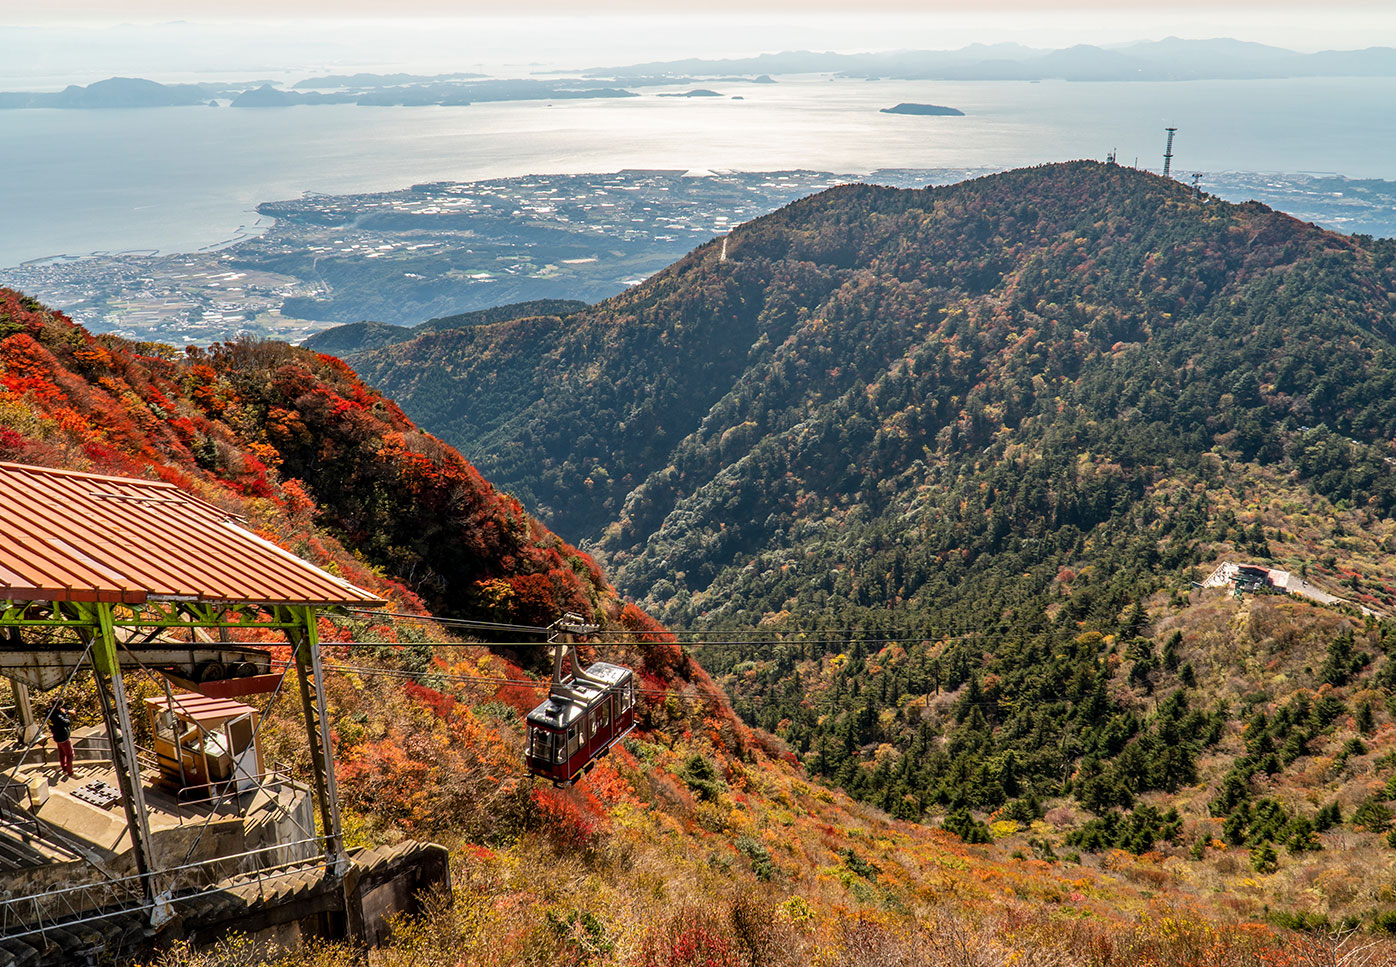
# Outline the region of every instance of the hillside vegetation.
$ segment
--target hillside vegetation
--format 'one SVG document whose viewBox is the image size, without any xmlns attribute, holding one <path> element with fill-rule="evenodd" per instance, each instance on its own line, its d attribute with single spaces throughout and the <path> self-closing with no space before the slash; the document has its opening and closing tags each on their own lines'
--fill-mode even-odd
<svg viewBox="0 0 1396 967">
<path fill-rule="evenodd" d="M 7 460 L 164 478 L 244 516 L 261 534 L 388 598 L 396 612 L 423 612 L 421 594 L 455 613 L 518 620 L 578 605 L 610 630 L 633 632 L 604 653 L 639 670 L 641 729 L 571 790 L 538 785 L 523 771 L 521 713 L 539 699 L 539 683 L 507 655 L 462 642 L 431 621 L 366 617 L 322 621 L 344 812 L 353 846 L 427 836 L 452 847 L 455 897 L 371 956 L 377 964 L 876 965 L 1293 965 L 1386 963 L 1393 949 L 1378 938 L 1291 932 L 1267 917 L 1266 899 L 1252 890 L 1219 899 L 1212 886 L 1238 881 L 1234 870 L 1218 869 L 1216 881 L 1183 877 L 1171 853 L 1122 851 L 1046 859 L 893 818 L 809 780 L 781 745 L 739 723 L 704 672 L 636 607 L 622 605 L 589 562 L 486 485 L 460 457 L 425 434 L 333 360 L 281 345 L 245 344 L 189 352 L 95 336 L 15 292 L 0 291 L 0 445 Z M 272 708 L 267 755 L 308 769 L 293 702 Z M 243 964 L 266 954 L 232 939 L 213 951 L 172 950 L 162 964 Z M 278 955 L 285 965 L 348 964 L 350 950 L 327 945 Z M 1349 885 L 1348 907 L 1366 911 L 1374 884 Z M 1024 827 L 1034 839 L 1050 827 L 1036 821 Z M 160 687 L 133 674 L 136 690 Z"/>
<path fill-rule="evenodd" d="M 321 622 L 343 806 L 352 846 L 426 836 L 452 846 L 456 902 L 405 928 L 394 945 L 372 955 L 379 964 L 920 964 L 935 949 L 966 965 L 1139 963 L 1308 964 L 1342 950 L 1373 954 L 1364 941 L 1294 935 L 1259 920 L 1255 907 L 1219 908 L 1206 896 L 1159 887 L 1158 857 L 1119 855 L 1106 866 L 1033 861 L 886 816 L 808 781 L 786 751 L 736 720 L 707 676 L 638 608 L 623 606 L 589 563 L 483 482 L 461 458 L 426 435 L 333 360 L 283 346 L 249 343 L 190 352 L 91 335 L 17 292 L 0 291 L 0 445 L 7 460 L 166 479 L 247 518 L 259 533 L 387 598 L 396 612 L 424 612 L 417 590 L 460 613 L 517 620 L 579 605 L 610 630 L 634 632 L 605 653 L 639 670 L 641 729 L 573 790 L 554 790 L 529 778 L 521 765 L 522 715 L 541 695 L 534 676 L 500 653 L 465 646 L 433 622 L 368 616 Z M 348 964 L 351 952 L 337 945 L 275 953 L 253 950 L 234 937 L 213 951 L 172 950 L 162 964 L 242 964 L 271 955 L 287 965 Z M 271 708 L 267 755 L 308 770 L 294 702 Z M 161 686 L 133 673 L 131 687 L 154 695 Z"/>
<path fill-rule="evenodd" d="M 257 526 L 282 534 L 293 550 L 320 564 L 332 559 L 358 582 L 369 572 L 399 583 L 440 614 L 492 614 L 501 620 L 546 624 L 560 609 L 589 613 L 615 598 L 593 562 L 527 515 L 517 501 L 496 491 L 458 453 L 417 428 L 394 403 L 367 387 L 339 360 L 277 343 L 253 341 L 178 351 L 168 346 L 95 336 L 13 290 L 0 291 L 0 459 L 117 474 L 157 476 L 243 514 Z"/>
<path fill-rule="evenodd" d="M 1396 868 L 1396 839 L 1388 835 L 1396 792 L 1396 625 L 1386 618 L 1396 606 L 1396 242 L 1333 234 L 1255 204 L 1229 205 L 1135 169 L 1081 162 L 1017 171 L 923 192 L 846 185 L 742 226 L 627 293 L 566 319 L 541 317 L 425 337 L 356 358 L 360 372 L 472 457 L 494 481 L 598 554 L 620 587 L 671 626 L 710 630 L 698 653 L 746 719 L 786 739 L 810 769 L 901 818 L 938 821 L 971 841 L 999 837 L 1028 856 L 1164 855 L 1178 881 L 1238 883 L 1297 923 L 1379 922 Z M 1290 569 L 1351 604 L 1337 607 L 1189 590 L 1224 559 Z"/>
</svg>

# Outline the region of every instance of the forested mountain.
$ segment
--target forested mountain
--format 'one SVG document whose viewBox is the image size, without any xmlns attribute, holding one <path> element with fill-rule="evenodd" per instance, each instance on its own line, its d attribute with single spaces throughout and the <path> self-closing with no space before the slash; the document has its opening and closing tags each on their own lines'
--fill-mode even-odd
<svg viewBox="0 0 1396 967">
<path fill-rule="evenodd" d="M 567 319 L 544 317 L 437 334 L 358 357 L 358 370 L 566 535 L 596 545 L 622 588 L 677 622 L 753 619 L 792 608 L 807 615 L 866 605 L 925 615 L 956 599 L 999 593 L 985 567 L 1016 577 L 1036 564 L 1063 564 L 1091 534 L 1138 542 L 1143 533 L 1129 514 L 1144 513 L 1159 554 L 1169 554 L 1168 534 L 1210 515 L 1204 496 L 1155 487 L 1171 473 L 1215 475 L 1226 461 L 1252 461 L 1289 472 L 1312 491 L 1384 517 L 1396 509 L 1391 431 L 1396 425 L 1396 243 L 1335 235 L 1253 204 L 1233 205 L 1198 196 L 1183 185 L 1128 168 L 1083 162 L 1012 172 L 924 192 L 849 185 L 806 199 L 705 246 L 640 287 Z"/>
<path fill-rule="evenodd" d="M 1258 897 L 1218 906 L 1201 884 L 1159 882 L 1163 851 L 1046 861 L 891 818 L 807 780 L 788 751 L 737 721 L 712 683 L 661 627 L 616 597 L 593 564 L 489 487 L 460 456 L 422 432 L 335 360 L 279 344 L 243 343 L 190 351 L 93 335 L 19 293 L 0 289 L 0 459 L 164 479 L 243 516 L 266 537 L 389 599 L 393 612 L 424 615 L 408 621 L 381 615 L 321 622 L 342 809 L 352 847 L 426 837 L 451 847 L 455 906 L 440 904 L 371 957 L 380 965 L 608 964 L 665 967 L 694 965 L 929 964 L 948 950 L 966 967 L 1030 963 L 1093 967 L 1119 962 L 1254 967 L 1312 963 L 1329 956 L 1387 957 L 1396 949 L 1378 938 L 1332 939 L 1283 929 L 1311 907 L 1349 911 L 1380 931 L 1357 896 L 1333 905 L 1295 898 L 1278 924 L 1257 922 L 1268 907 Z M 640 728 L 572 789 L 533 782 L 521 765 L 521 715 L 540 698 L 540 685 L 508 655 L 470 646 L 427 618 L 420 594 L 446 612 L 527 622 L 578 608 L 620 635 L 604 654 L 638 670 Z M 253 951 L 236 937 L 208 952 L 174 946 L 158 962 L 186 967 L 275 959 L 282 967 L 331 967 L 354 959 L 350 950 L 327 944 L 282 953 Z M 295 702 L 272 704 L 262 734 L 270 757 L 310 769 Z M 159 681 L 134 671 L 126 681 L 140 695 L 161 693 Z M 79 687 L 78 708 L 96 697 Z"/>
<path fill-rule="evenodd" d="M 787 739 L 811 769 L 901 817 L 934 817 L 975 839 L 995 817 L 1027 835 L 1035 852 L 1165 848 L 1200 861 L 1189 877 L 1235 862 L 1208 851 L 1243 846 L 1257 869 L 1315 870 L 1307 851 L 1363 836 L 1354 879 L 1390 876 L 1396 856 L 1385 835 L 1396 790 L 1396 624 L 1380 618 L 1396 606 L 1396 242 L 1335 235 L 1255 204 L 1229 205 L 1137 169 L 1082 162 L 1017 171 L 923 192 L 845 185 L 742 226 L 633 290 L 565 319 L 542 317 L 430 336 L 358 358 L 359 371 L 471 456 L 499 484 L 600 555 L 620 587 L 674 626 L 713 629 L 699 655 L 747 718 Z M 1339 607 L 1189 590 L 1223 558 L 1286 568 L 1353 604 Z M 1067 835 L 1026 834 L 1049 808 Z"/>
<path fill-rule="evenodd" d="M 586 308 L 586 303 L 574 300 L 544 299 L 506 305 L 431 319 L 411 327 L 372 321 L 363 321 L 335 326 L 312 335 L 301 344 L 305 348 L 346 358 L 393 343 L 404 342 L 428 333 L 505 321 L 531 316 L 550 314 L 564 316 Z"/>
<path fill-rule="evenodd" d="M 827 631 L 762 651 L 728 676 L 746 703 L 782 670 L 798 669 L 795 739 L 807 745 L 821 701 L 830 739 L 815 743 L 809 763 L 870 800 L 884 795 L 892 768 L 920 761 L 927 805 L 960 796 L 942 831 L 892 818 L 809 782 L 782 746 L 736 720 L 709 679 L 660 626 L 616 598 L 599 571 L 333 359 L 278 344 L 245 343 L 188 351 L 91 335 L 18 293 L 0 290 L 0 457 L 169 480 L 246 517 L 261 534 L 390 599 L 395 612 L 423 612 L 422 596 L 446 613 L 540 622 L 563 608 L 580 609 L 620 635 L 604 654 L 638 669 L 641 728 L 572 790 L 534 783 L 521 767 L 521 715 L 541 693 L 514 653 L 468 647 L 432 621 L 373 616 L 321 623 L 344 815 L 354 845 L 426 836 L 451 846 L 456 906 L 440 906 L 373 957 L 378 964 L 584 963 L 642 965 L 934 964 L 948 950 L 964 965 L 1206 964 L 1210 966 L 1385 962 L 1394 949 L 1379 938 L 1290 933 L 1345 922 L 1383 932 L 1392 854 L 1379 841 L 1394 730 L 1379 700 L 1389 686 L 1388 631 L 1331 613 L 1289 620 L 1281 604 L 1250 603 L 1245 621 L 1256 655 L 1251 687 L 1321 675 L 1327 690 L 1311 700 L 1299 694 L 1272 716 L 1264 694 L 1247 696 L 1244 740 L 1235 715 L 1213 704 L 1230 615 L 1213 600 L 1195 614 L 1155 620 L 1132 609 L 1114 634 L 1082 630 L 1078 622 L 990 656 L 963 638 L 939 650 L 832 640 Z M 886 742 L 861 761 L 868 728 L 933 739 L 937 716 L 956 724 L 944 757 L 899 755 Z M 1284 769 L 1302 769 L 1326 804 L 1308 829 L 1308 810 L 1250 791 Z M 268 754 L 308 769 L 293 706 L 269 713 Z M 1235 762 L 1215 799 L 1226 825 L 1187 808 L 1195 776 Z M 985 792 L 972 798 L 936 774 L 976 759 Z M 219 964 L 248 955 L 235 941 L 204 956 L 175 949 L 162 964 Z M 349 952 L 324 946 L 286 954 L 283 965 L 343 964 Z M 1304 669 L 1295 630 L 1331 642 L 1321 670 Z M 1089 569 L 1055 580 L 1073 591 L 1090 586 Z M 1184 812 L 1172 815 L 1150 788 L 1168 789 Z M 1044 780 L 1043 764 L 1071 777 L 1066 786 Z M 1063 742 L 1065 719 L 1091 749 Z M 1371 537 L 1351 536 L 1352 554 L 1369 554 Z M 1137 698 L 1157 688 L 1157 709 L 1150 713 Z M 1237 863 L 1235 844 L 1247 845 L 1255 859 Z M 890 811 L 915 813 L 903 794 Z M 1217 883 L 1239 891 L 1218 903 Z"/>
</svg>

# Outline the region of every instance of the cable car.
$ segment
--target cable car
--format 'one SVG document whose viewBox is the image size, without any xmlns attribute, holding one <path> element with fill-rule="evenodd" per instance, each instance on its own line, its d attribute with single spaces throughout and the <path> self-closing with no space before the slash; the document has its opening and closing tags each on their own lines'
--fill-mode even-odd
<svg viewBox="0 0 1396 967">
<path fill-rule="evenodd" d="M 554 673 L 548 698 L 528 714 L 526 760 L 529 771 L 558 785 L 568 785 L 634 728 L 634 675 L 630 669 L 606 662 L 597 662 L 583 669 L 579 665 L 572 639 L 573 633 L 586 634 L 596 630 L 595 626 L 584 625 L 576 615 L 568 614 L 553 625 Z M 564 676 L 563 664 L 570 653 L 573 672 Z"/>
</svg>

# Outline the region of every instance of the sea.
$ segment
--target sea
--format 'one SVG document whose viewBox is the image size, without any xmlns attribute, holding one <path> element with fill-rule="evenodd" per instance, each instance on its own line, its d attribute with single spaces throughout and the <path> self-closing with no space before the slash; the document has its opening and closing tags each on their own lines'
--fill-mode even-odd
<svg viewBox="0 0 1396 967">
<path fill-rule="evenodd" d="M 532 174 L 603 172 L 623 169 L 750 170 L 813 169 L 858 175 L 884 168 L 1004 168 L 1117 153 L 1119 162 L 1159 170 L 1168 126 L 1176 127 L 1173 173 L 1224 171 L 1302 172 L 1396 180 L 1396 78 L 1329 78 L 1151 83 L 873 81 L 813 76 L 780 76 L 773 85 L 727 80 L 640 90 L 641 96 L 624 99 L 479 103 L 460 107 L 301 106 L 275 109 L 234 109 L 227 106 L 120 110 L 9 110 L 0 113 L 6 135 L 0 139 L 0 267 L 62 255 L 133 252 L 188 252 L 226 245 L 267 226 L 254 209 L 261 202 L 317 193 L 355 193 L 397 189 L 427 181 L 461 181 Z M 902 101 L 960 108 L 965 117 L 926 117 L 881 113 Z M 717 91 L 719 97 L 660 97 L 697 86 Z"/>
</svg>

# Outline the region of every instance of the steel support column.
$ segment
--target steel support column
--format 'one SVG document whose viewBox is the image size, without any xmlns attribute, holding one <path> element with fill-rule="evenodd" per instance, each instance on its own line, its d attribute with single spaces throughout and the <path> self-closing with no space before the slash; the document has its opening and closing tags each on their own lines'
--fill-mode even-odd
<svg viewBox="0 0 1396 967">
<path fill-rule="evenodd" d="M 37 725 L 34 720 L 31 698 L 28 686 L 22 682 L 15 680 L 10 680 L 16 706 L 16 714 L 19 724 L 23 743 L 27 744 L 33 740 Z"/>
<path fill-rule="evenodd" d="M 318 624 L 315 607 L 293 608 L 300 620 L 288 633 L 293 649 L 324 839 L 324 852 L 340 885 L 345 919 L 345 936 L 352 942 L 361 943 L 364 937 L 361 898 L 357 889 L 357 877 L 344 847 L 327 702 L 324 689 L 324 676 L 318 639 Z"/>
<path fill-rule="evenodd" d="M 292 644 L 308 740 L 317 800 L 325 839 L 324 851 L 327 858 L 338 862 L 344 853 L 327 704 L 323 683 L 323 671 L 319 647 L 317 623 L 314 608 L 296 608 L 301 619 L 299 626 L 287 632 Z"/>
<path fill-rule="evenodd" d="M 34 741 L 39 730 L 34 720 L 30 692 L 27 684 L 17 679 L 9 679 L 15 702 L 15 710 L 20 728 L 21 742 L 26 745 Z M 9 643 L 12 648 L 22 649 L 24 645 L 19 628 L 13 626 L 6 629 Z"/>
<path fill-rule="evenodd" d="M 148 815 L 133 734 L 133 728 L 118 656 L 110 605 L 98 603 L 95 607 L 96 626 L 91 655 L 94 677 L 111 748 L 112 760 L 121 793 L 129 829 L 135 866 L 141 882 L 144 901 L 150 905 L 152 926 L 160 926 L 169 918 L 159 897 Z"/>
</svg>

